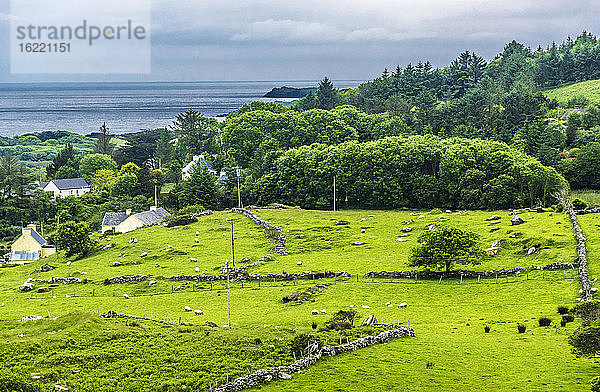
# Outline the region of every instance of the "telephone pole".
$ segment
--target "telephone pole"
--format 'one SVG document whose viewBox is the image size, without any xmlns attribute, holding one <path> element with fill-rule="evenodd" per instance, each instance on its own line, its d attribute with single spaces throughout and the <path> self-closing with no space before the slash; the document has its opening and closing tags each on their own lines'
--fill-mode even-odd
<svg viewBox="0 0 600 392">
<path fill-rule="evenodd" d="M 237 180 L 237 184 L 238 202 L 238 208 L 242 208 L 241 198 L 240 187 L 240 168 L 238 167 L 236 167 Z"/>
<path fill-rule="evenodd" d="M 333 211 L 336 211 L 336 177 L 334 174 L 333 179 Z"/>
</svg>

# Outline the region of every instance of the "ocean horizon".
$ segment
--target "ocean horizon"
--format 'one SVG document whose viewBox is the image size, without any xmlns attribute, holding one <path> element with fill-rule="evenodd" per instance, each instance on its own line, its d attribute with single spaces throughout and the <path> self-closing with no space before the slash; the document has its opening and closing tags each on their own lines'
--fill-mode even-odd
<svg viewBox="0 0 600 392">
<path fill-rule="evenodd" d="M 289 81 L 185 81 L 165 82 L 161 81 L 149 82 L 46 82 L 0 83 L 0 136 L 11 137 L 28 133 L 52 130 L 68 131 L 86 135 L 97 131 L 104 121 L 112 134 L 136 132 L 140 130 L 164 127 L 170 125 L 178 113 L 191 109 L 210 117 L 223 116 L 252 101 L 277 102 L 288 102 L 294 99 L 263 98 L 264 94 L 276 87 L 317 87 L 319 80 L 295 80 Z M 333 82 L 337 88 L 357 87 L 363 80 L 338 80 Z"/>
</svg>

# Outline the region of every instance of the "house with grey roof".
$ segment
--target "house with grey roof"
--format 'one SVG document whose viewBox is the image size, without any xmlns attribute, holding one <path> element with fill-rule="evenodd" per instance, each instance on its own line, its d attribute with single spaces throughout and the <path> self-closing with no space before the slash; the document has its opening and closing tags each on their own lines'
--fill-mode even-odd
<svg viewBox="0 0 600 392">
<path fill-rule="evenodd" d="M 60 196 L 64 197 L 69 196 L 80 196 L 86 193 L 90 192 L 91 189 L 89 184 L 82 178 L 74 178 L 70 179 L 60 179 L 52 180 L 48 182 L 40 182 L 39 188 L 45 191 L 54 193 L 54 197 Z"/>
<path fill-rule="evenodd" d="M 35 225 L 28 225 L 22 229 L 22 235 L 11 245 L 10 262 L 19 263 L 23 264 L 32 262 L 56 253 L 55 247 L 48 244 L 45 238 L 38 233 Z"/>
<path fill-rule="evenodd" d="M 217 172 L 212 166 L 206 159 L 204 155 L 198 155 L 193 157 L 192 161 L 189 162 L 182 170 L 182 180 L 188 180 L 191 176 L 195 168 L 199 165 L 205 167 L 208 172 L 216 177 L 216 180 L 219 185 L 223 185 L 227 177 L 225 171 Z"/>
<path fill-rule="evenodd" d="M 111 230 L 117 233 L 125 233 L 144 227 L 160 224 L 164 218 L 170 215 L 168 211 L 161 207 L 152 206 L 149 211 L 134 213 L 130 210 L 126 210 L 125 212 L 109 212 L 105 213 L 102 223 L 102 227 L 101 232 L 104 233 Z"/>
</svg>

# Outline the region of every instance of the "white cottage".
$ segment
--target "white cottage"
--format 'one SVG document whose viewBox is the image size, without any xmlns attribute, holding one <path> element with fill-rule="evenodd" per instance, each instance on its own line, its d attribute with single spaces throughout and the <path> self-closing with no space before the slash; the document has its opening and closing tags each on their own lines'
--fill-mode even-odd
<svg viewBox="0 0 600 392">
<path fill-rule="evenodd" d="M 82 178 L 74 178 L 70 179 L 58 179 L 40 183 L 39 188 L 45 191 L 54 193 L 54 197 L 60 196 L 64 197 L 69 196 L 80 196 L 86 193 L 90 192 L 91 189 L 88 183 Z"/>
</svg>

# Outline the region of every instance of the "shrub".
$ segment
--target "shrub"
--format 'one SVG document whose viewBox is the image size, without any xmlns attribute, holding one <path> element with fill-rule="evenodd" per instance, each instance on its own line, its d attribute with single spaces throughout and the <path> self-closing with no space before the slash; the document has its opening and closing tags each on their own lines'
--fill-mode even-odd
<svg viewBox="0 0 600 392">
<path fill-rule="evenodd" d="M 313 334 L 300 334 L 295 336 L 290 345 L 290 350 L 292 354 L 302 355 L 308 346 L 312 345 L 312 344 L 316 343 L 318 347 L 322 347 L 322 343 L 321 339 L 317 336 Z"/>
<path fill-rule="evenodd" d="M 490 331 L 490 327 L 486 325 L 485 327 L 484 325 L 484 329 L 485 333 L 489 333 Z"/>
<path fill-rule="evenodd" d="M 202 213 L 206 209 L 201 205 L 195 204 L 197 205 L 192 205 L 181 208 L 178 212 L 178 215 L 189 215 Z"/>
<path fill-rule="evenodd" d="M 594 321 L 600 318 L 600 300 L 591 300 L 593 301 L 588 301 L 577 304 L 574 308 L 573 311 L 577 316 L 581 318 L 584 325 L 588 325 Z"/>
<path fill-rule="evenodd" d="M 172 216 L 173 215 L 166 217 L 163 222 L 164 226 L 169 227 L 181 226 L 190 224 L 196 222 L 197 222 L 197 218 L 195 218 L 189 215 L 180 215 Z"/>
<path fill-rule="evenodd" d="M 551 324 L 552 320 L 550 318 L 544 317 L 542 317 L 538 319 L 538 323 L 540 327 L 548 326 Z"/>
<path fill-rule="evenodd" d="M 587 206 L 587 204 L 582 200 L 578 198 L 574 198 L 572 201 L 573 208 L 576 210 L 584 210 Z"/>
<path fill-rule="evenodd" d="M 519 324 L 517 325 L 518 333 L 524 333 L 526 330 L 526 326 L 522 324 Z"/>
<path fill-rule="evenodd" d="M 579 327 L 569 338 L 569 344 L 573 346 L 574 352 L 577 356 L 593 356 L 600 352 L 600 322 L 596 321 L 586 326 Z"/>
<path fill-rule="evenodd" d="M 567 314 L 569 312 L 569 308 L 565 306 L 559 306 L 558 309 L 558 313 L 562 315 Z"/>
<path fill-rule="evenodd" d="M 562 320 L 563 320 L 567 323 L 575 321 L 574 320 L 574 315 L 570 314 L 567 314 L 562 316 Z"/>
<path fill-rule="evenodd" d="M 4 369 L 0 371 L 0 392 L 11 392 L 15 391 L 22 392 L 41 392 L 40 387 L 33 382 L 24 372 L 19 372 L 11 371 Z"/>
<path fill-rule="evenodd" d="M 313 321 L 312 324 L 312 329 L 315 330 L 317 329 L 317 323 Z"/>
</svg>

